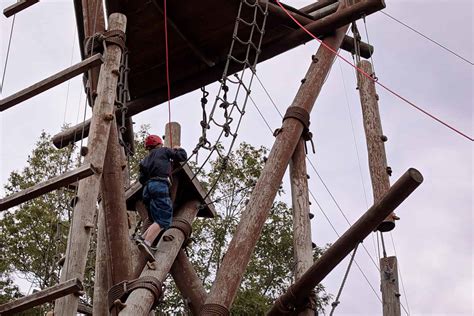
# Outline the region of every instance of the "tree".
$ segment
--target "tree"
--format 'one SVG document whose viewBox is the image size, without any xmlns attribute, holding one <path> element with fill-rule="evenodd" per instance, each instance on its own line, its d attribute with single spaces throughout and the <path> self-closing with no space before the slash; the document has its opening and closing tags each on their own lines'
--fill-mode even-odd
<svg viewBox="0 0 474 316">
<path fill-rule="evenodd" d="M 58 262 L 65 254 L 67 239 L 72 208 L 70 202 L 75 194 L 74 190 L 66 189 L 62 189 L 46 194 L 3 212 L 0 221 L 0 239 L 2 243 L 2 265 L 0 265 L 1 281 L 11 285 L 11 278 L 15 276 L 24 279 L 30 283 L 34 289 L 42 290 L 58 283 L 61 266 Z M 10 175 L 5 188 L 7 195 L 27 188 L 61 174 L 74 167 L 77 162 L 76 154 L 73 146 L 58 150 L 53 147 L 50 136 L 43 131 L 27 161 L 27 166 L 20 171 L 13 171 Z M 9 300 L 18 297 L 19 293 L 18 287 L 14 287 L 9 291 L 4 291 L 2 299 Z M 84 283 L 87 292 L 91 293 L 92 270 L 88 270 Z"/>
</svg>

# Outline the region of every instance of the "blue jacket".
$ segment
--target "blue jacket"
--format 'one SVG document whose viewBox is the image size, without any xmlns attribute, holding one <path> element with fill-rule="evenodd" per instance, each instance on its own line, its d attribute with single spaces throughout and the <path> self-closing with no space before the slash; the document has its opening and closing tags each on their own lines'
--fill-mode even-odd
<svg viewBox="0 0 474 316">
<path fill-rule="evenodd" d="M 158 177 L 162 178 L 166 178 L 170 176 L 172 165 L 172 161 L 176 161 L 181 162 L 187 160 L 187 152 L 183 149 L 173 149 L 165 147 L 160 147 L 151 150 L 147 156 L 140 162 L 139 169 L 140 170 L 139 181 L 141 184 L 145 184 L 151 178 Z"/>
</svg>

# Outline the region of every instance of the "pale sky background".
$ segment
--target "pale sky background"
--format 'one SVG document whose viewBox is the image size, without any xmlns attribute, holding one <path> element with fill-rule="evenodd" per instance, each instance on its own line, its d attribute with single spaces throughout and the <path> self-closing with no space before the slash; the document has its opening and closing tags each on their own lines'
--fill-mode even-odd
<svg viewBox="0 0 474 316">
<path fill-rule="evenodd" d="M 469 315 L 473 314 L 473 153 L 472 142 L 454 133 L 378 87 L 379 103 L 384 133 L 390 139 L 386 144 L 388 163 L 393 168 L 392 184 L 410 167 L 415 167 L 424 175 L 425 181 L 396 211 L 401 218 L 392 234 L 385 234 L 388 255 L 397 254 L 404 291 L 400 285 L 403 306 L 413 315 Z M 375 47 L 374 62 L 377 75 L 380 81 L 418 105 L 473 137 L 473 66 L 448 53 L 380 13 L 366 18 L 370 41 Z M 360 107 L 353 69 L 337 60 L 317 102 L 311 116 L 311 130 L 315 136 L 316 154 L 308 155 L 349 220 L 353 223 L 373 203 Z M 41 1 L 41 2 L 17 15 L 2 98 L 12 94 L 79 61 L 79 57 L 72 1 Z M 0 114 L 0 183 L 4 186 L 11 171 L 22 169 L 42 130 L 55 134 L 64 122 L 75 124 L 83 118 L 82 78 L 78 77 Z M 474 58 L 473 35 L 473 3 L 469 0 L 433 0 L 387 1 L 387 12 L 455 51 L 472 62 Z M 257 73 L 282 112 L 290 105 L 318 44 L 312 42 L 258 65 Z M 335 315 L 381 315 L 381 304 L 358 269 L 353 266 Z M 190 151 L 197 143 L 200 132 L 200 92 L 194 92 L 172 101 L 172 119 L 183 124 L 182 145 Z M 274 139 L 253 105 L 249 102 L 238 140 L 271 147 Z M 337 230 L 341 235 L 349 226 L 310 167 L 310 188 Z M 320 245 L 335 241 L 337 236 L 313 201 L 312 210 L 316 215 L 312 222 L 313 240 Z M 168 116 L 167 106 L 158 106 L 134 117 L 136 125 L 151 124 L 153 132 L 161 135 Z M 281 125 L 281 119 L 256 80 L 252 89 L 252 96 L 273 130 Z M 379 275 L 377 269 L 363 249 L 359 249 L 356 259 L 379 296 Z M 336 294 L 348 263 L 347 259 L 323 281 L 330 293 Z M 0 64 L 3 70 L 11 21 L 2 15 L 0 19 L 1 49 Z M 364 243 L 373 258 L 378 261 L 375 237 L 369 236 Z M 293 0 L 285 2 L 298 8 L 311 2 Z M 364 25 L 361 21 L 357 24 L 365 41 Z M 288 176 L 284 180 L 289 201 Z M 3 9 L 12 1 L 0 1 Z"/>
</svg>

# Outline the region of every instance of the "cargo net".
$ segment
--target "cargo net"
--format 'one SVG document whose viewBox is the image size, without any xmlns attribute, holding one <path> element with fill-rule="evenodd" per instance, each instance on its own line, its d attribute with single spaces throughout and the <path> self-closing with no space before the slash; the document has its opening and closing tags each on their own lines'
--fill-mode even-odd
<svg viewBox="0 0 474 316">
<path fill-rule="evenodd" d="M 205 88 L 201 88 L 203 94 L 201 100 L 202 111 L 203 115 L 200 124 L 202 128 L 202 133 L 192 154 L 196 156 L 201 148 L 210 152 L 199 170 L 200 171 L 214 153 L 218 154 L 224 170 L 229 156 L 235 143 L 250 94 L 250 90 L 255 73 L 265 29 L 266 20 L 268 13 L 268 2 L 262 3 L 257 0 L 241 0 L 240 2 L 229 51 L 223 74 L 220 80 L 220 86 L 212 107 L 209 112 L 206 108 L 209 94 Z M 211 141 L 206 134 L 213 126 L 220 129 L 216 138 Z M 230 138 L 227 146 L 223 146 L 223 137 Z M 229 77 L 229 73 L 237 69 L 236 73 Z"/>
</svg>

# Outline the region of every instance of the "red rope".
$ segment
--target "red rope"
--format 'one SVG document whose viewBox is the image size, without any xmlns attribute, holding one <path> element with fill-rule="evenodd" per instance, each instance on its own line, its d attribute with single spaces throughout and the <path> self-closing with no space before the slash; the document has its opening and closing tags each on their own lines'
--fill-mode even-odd
<svg viewBox="0 0 474 316">
<path fill-rule="evenodd" d="M 165 41 L 165 54 L 166 76 L 167 87 L 168 105 L 168 118 L 169 122 L 168 126 L 169 130 L 169 136 L 170 138 L 169 143 L 171 148 L 173 148 L 172 139 L 171 117 L 171 101 L 170 103 L 171 97 L 170 88 L 169 69 L 169 65 L 168 44 L 168 40 L 167 19 L 167 11 L 166 0 L 164 0 L 164 19 Z"/>
<path fill-rule="evenodd" d="M 399 98 L 416 109 L 460 135 L 466 138 L 471 141 L 474 141 L 474 139 L 452 126 L 430 113 L 416 105 L 415 104 L 399 94 L 381 83 L 363 70 L 352 63 L 341 55 L 334 49 L 318 38 L 308 30 L 293 17 L 281 4 L 279 0 L 276 0 L 276 2 L 285 13 L 302 29 L 309 35 L 316 40 L 322 45 L 333 53 L 338 57 L 348 64 L 354 68 L 360 73 L 393 95 Z"/>
</svg>

